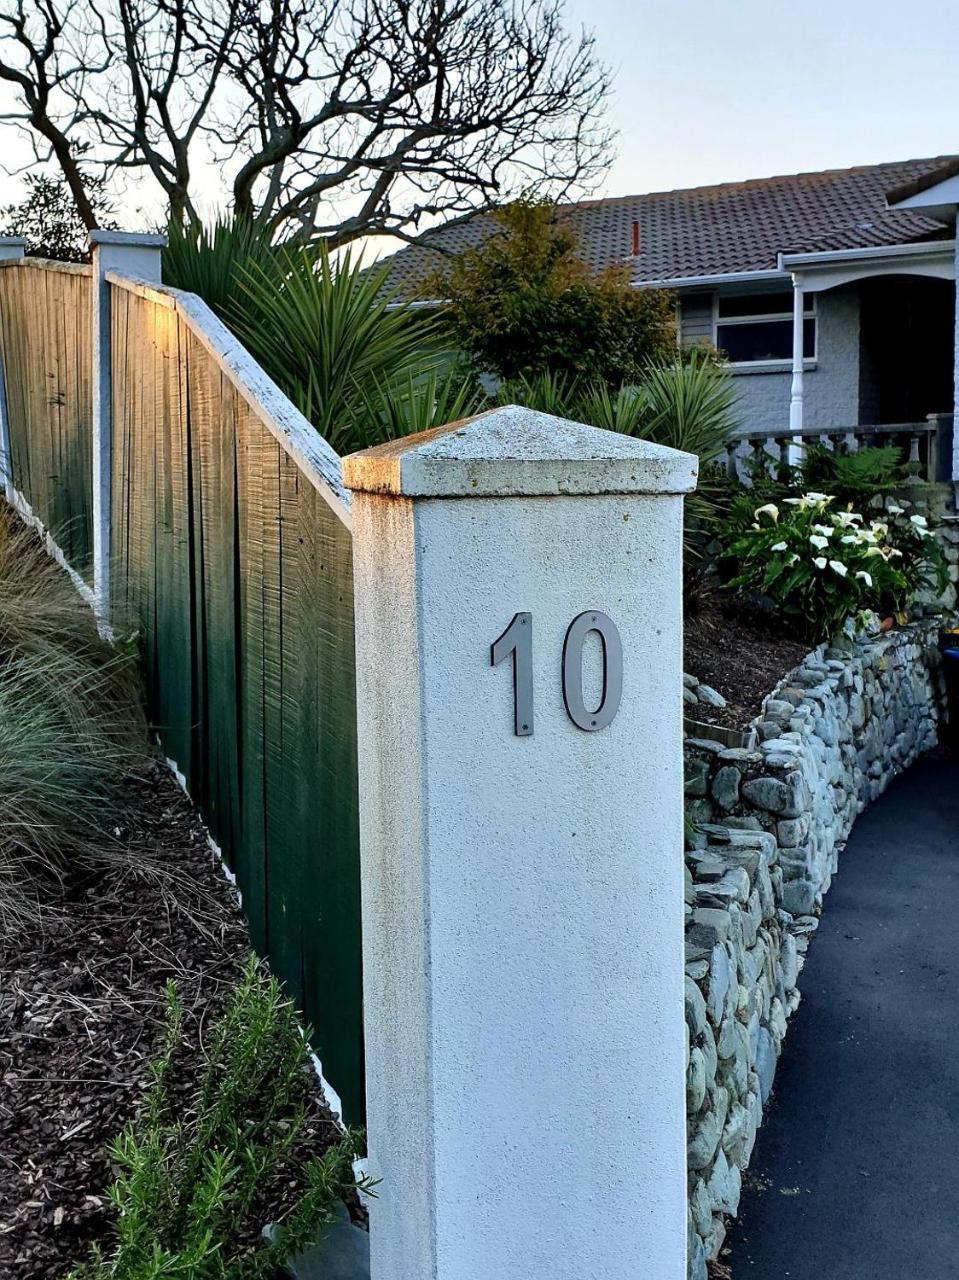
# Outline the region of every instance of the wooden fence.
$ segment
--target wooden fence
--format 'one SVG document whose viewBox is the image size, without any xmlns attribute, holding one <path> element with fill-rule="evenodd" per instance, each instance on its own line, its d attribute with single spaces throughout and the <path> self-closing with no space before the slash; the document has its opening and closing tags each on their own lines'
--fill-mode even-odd
<svg viewBox="0 0 959 1280">
<path fill-rule="evenodd" d="M 352 566 L 348 497 L 339 482 L 339 460 L 198 298 L 110 275 L 112 404 L 111 621 L 136 628 L 142 645 L 149 711 L 165 753 L 181 773 L 238 883 L 255 947 L 266 955 L 314 1028 L 313 1044 L 350 1120 L 363 1118 L 363 1067 Z M 50 530 L 81 530 L 62 549 L 88 567 L 91 517 L 90 350 L 91 281 L 88 275 L 20 265 L 0 271 L 1 334 L 14 481 Z"/>
<path fill-rule="evenodd" d="M 2 345 L 10 453 L 10 479 L 15 490 L 57 544 L 74 570 L 88 583 L 92 577 L 91 369 L 92 280 L 90 267 L 35 259 L 5 262 L 0 277 L 0 341 Z"/>
</svg>

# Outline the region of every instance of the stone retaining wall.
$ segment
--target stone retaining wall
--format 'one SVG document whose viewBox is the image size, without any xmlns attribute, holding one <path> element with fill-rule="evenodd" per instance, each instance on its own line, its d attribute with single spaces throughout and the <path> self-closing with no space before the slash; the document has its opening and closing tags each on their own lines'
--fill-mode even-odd
<svg viewBox="0 0 959 1280">
<path fill-rule="evenodd" d="M 898 774 L 935 743 L 944 700 L 937 643 L 938 622 L 927 621 L 881 636 L 816 650 L 771 694 L 755 724 L 758 744 L 754 751 L 691 738 L 686 741 L 686 790 L 695 833 L 686 856 L 686 1018 L 690 1035 L 687 1078 L 690 1280 L 706 1280 L 706 1260 L 717 1257 L 725 1235 L 725 1217 L 738 1209 L 742 1171 L 748 1163 L 790 1016 L 799 1003 L 798 980 L 823 897 L 836 870 L 838 854 L 858 813 Z"/>
</svg>

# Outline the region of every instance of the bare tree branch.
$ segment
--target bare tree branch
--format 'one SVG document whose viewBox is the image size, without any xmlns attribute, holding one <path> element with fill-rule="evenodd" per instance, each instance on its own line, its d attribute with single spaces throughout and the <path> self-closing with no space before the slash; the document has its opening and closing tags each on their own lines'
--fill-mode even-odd
<svg viewBox="0 0 959 1280">
<path fill-rule="evenodd" d="M 590 189 L 610 157 L 611 137 L 603 122 L 609 81 L 588 33 L 572 34 L 563 27 L 562 0 L 239 0 L 32 0 L 27 17 L 23 0 L 0 0 L 0 29 L 9 32 L 0 55 L 0 78 L 15 86 L 17 108 L 0 119 L 32 133 L 44 156 L 59 164 L 85 221 L 96 218 L 84 193 L 79 158 L 113 176 L 133 170 L 148 173 L 163 195 L 172 219 L 194 218 L 202 165 L 213 162 L 231 188 L 233 211 L 259 220 L 278 237 L 340 245 L 373 234 L 415 240 L 439 220 L 462 217 L 527 191 L 555 200 Z"/>
</svg>

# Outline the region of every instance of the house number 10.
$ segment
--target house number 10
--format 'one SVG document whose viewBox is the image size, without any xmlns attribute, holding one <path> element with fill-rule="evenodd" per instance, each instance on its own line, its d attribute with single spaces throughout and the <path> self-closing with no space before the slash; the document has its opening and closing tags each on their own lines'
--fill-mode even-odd
<svg viewBox="0 0 959 1280">
<path fill-rule="evenodd" d="M 592 732 L 608 727 L 617 713 L 622 699 L 623 653 L 621 637 L 615 623 L 605 614 L 596 610 L 587 610 L 573 619 L 566 633 L 562 659 L 562 688 L 567 713 L 574 724 L 583 731 Z M 508 627 L 491 646 L 491 664 L 495 666 L 512 654 L 514 697 L 514 731 L 517 736 L 530 736 L 533 731 L 532 615 L 529 611 L 515 614 Z M 594 711 L 586 708 L 583 693 L 583 647 L 587 635 L 595 630 L 602 642 L 603 667 L 602 698 Z"/>
</svg>

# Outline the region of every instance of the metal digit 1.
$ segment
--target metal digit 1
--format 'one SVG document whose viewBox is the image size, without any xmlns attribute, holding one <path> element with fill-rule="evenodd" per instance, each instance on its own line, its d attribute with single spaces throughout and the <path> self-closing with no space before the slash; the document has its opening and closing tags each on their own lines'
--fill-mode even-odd
<svg viewBox="0 0 959 1280">
<path fill-rule="evenodd" d="M 514 731 L 517 736 L 530 736 L 533 732 L 532 618 L 531 612 L 517 612 L 508 627 L 491 646 L 491 664 L 495 666 L 511 653 L 513 658 L 514 716 Z"/>
<path fill-rule="evenodd" d="M 615 623 L 605 614 L 596 610 L 588 610 L 577 616 L 569 626 L 564 643 L 562 674 L 563 692 L 567 713 L 575 725 L 584 731 L 591 732 L 605 728 L 612 722 L 621 704 L 623 671 L 623 651 L 621 638 Z M 585 638 L 593 630 L 601 637 L 603 654 L 603 686 L 602 697 L 598 707 L 593 712 L 586 708 L 583 697 L 583 649 Z"/>
</svg>

